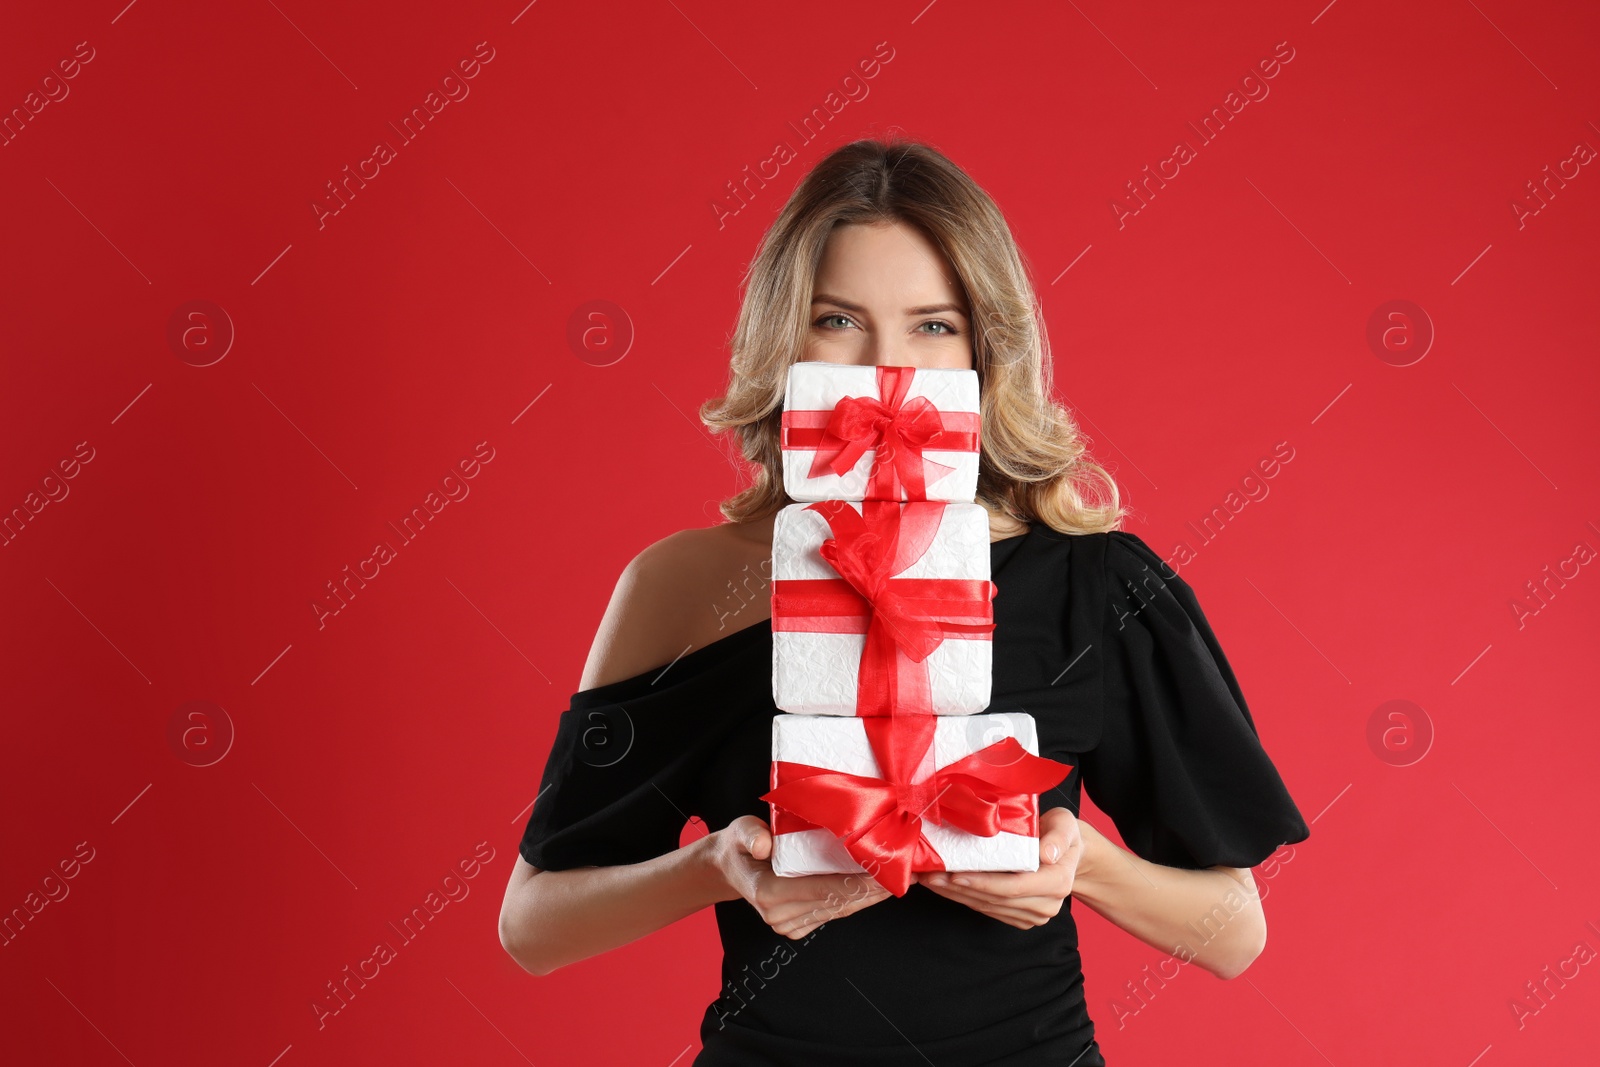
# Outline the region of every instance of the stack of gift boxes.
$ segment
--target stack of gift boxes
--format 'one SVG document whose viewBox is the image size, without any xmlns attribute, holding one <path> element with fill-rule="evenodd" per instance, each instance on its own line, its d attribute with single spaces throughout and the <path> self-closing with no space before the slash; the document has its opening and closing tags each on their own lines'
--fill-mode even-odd
<svg viewBox="0 0 1600 1067">
<path fill-rule="evenodd" d="M 769 803 L 774 837 L 771 865 L 778 876 L 865 872 L 900 897 L 919 871 L 1026 871 L 1038 869 L 1038 795 L 1063 781 L 1072 768 L 1039 756 L 1035 723 L 1026 712 L 982 714 L 990 703 L 993 621 L 988 512 L 975 502 L 979 461 L 979 386 L 976 371 L 800 362 L 790 367 L 782 420 L 784 486 L 794 503 L 777 514 L 773 535 L 772 600 L 774 719 Z"/>
</svg>

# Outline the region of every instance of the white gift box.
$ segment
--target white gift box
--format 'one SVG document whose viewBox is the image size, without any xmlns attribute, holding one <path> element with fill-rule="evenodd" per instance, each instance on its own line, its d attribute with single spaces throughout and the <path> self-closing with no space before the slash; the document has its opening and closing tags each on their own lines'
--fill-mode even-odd
<svg viewBox="0 0 1600 1067">
<path fill-rule="evenodd" d="M 780 714 L 773 719 L 773 760 L 803 764 L 874 778 L 882 775 L 870 746 L 862 718 L 826 718 Z M 920 831 L 950 871 L 1033 871 L 1039 868 L 1039 837 L 1004 831 L 986 838 L 924 818 Z M 931 744 L 912 782 L 922 781 L 937 770 L 1010 736 L 1031 754 L 1038 755 L 1037 733 L 1032 715 L 1020 712 L 937 718 Z M 784 877 L 865 871 L 833 833 L 821 827 L 774 834 L 770 860 L 774 873 Z M 1034 826 L 1039 814 L 1038 795 L 1031 795 Z M 771 810 L 774 827 L 780 824 L 779 812 Z"/>
<path fill-rule="evenodd" d="M 936 584 L 934 596 L 951 597 L 950 620 L 964 619 L 968 629 L 992 626 L 989 519 L 986 509 L 979 504 L 922 502 L 913 503 L 829 501 L 787 506 L 776 515 L 773 538 L 773 691 L 775 704 L 784 711 L 805 715 L 853 716 L 858 714 L 859 679 L 866 632 L 817 632 L 851 628 L 852 620 L 791 611 L 786 599 L 792 593 L 799 595 L 808 580 L 829 580 L 863 608 L 856 622 L 872 614 L 863 599 L 855 598 L 822 552 L 823 543 L 836 535 L 822 509 L 848 509 L 883 526 L 881 517 L 894 512 L 904 531 L 936 521 L 937 529 L 919 557 L 892 575 L 890 589 L 910 589 L 899 579 L 971 579 L 983 583 L 981 608 Z M 950 632 L 918 663 L 897 651 L 897 670 L 925 677 L 929 704 L 921 708 L 902 706 L 899 710 L 941 715 L 969 716 L 987 708 L 991 700 L 992 633 Z M 913 544 L 920 539 L 907 532 L 903 539 Z M 928 584 L 912 593 L 927 595 Z M 903 554 L 915 550 L 902 545 Z"/>
<path fill-rule="evenodd" d="M 788 374 L 782 424 L 784 486 L 790 498 L 799 501 L 830 499 L 922 499 L 971 503 L 975 500 L 978 474 L 979 385 L 976 370 L 862 366 L 804 361 L 791 365 Z M 921 446 L 921 462 L 912 454 L 905 459 L 921 469 L 925 485 L 920 496 L 896 480 L 894 491 L 869 494 L 870 478 L 879 450 L 870 446 L 843 474 L 827 469 L 812 478 L 818 445 L 836 447 L 841 439 L 828 439 L 823 430 L 837 405 L 847 397 L 868 398 L 883 403 L 894 398 L 882 396 L 881 384 L 897 382 L 903 376 L 909 378 L 898 408 L 907 417 L 930 405 L 945 428 Z"/>
</svg>

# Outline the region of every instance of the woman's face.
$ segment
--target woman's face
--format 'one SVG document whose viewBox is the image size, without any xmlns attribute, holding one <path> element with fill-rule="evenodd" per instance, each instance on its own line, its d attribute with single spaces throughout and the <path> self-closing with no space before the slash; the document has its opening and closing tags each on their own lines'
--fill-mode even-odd
<svg viewBox="0 0 1600 1067">
<path fill-rule="evenodd" d="M 942 369 L 974 369 L 968 306 L 955 282 L 955 273 L 941 251 L 917 228 L 899 222 L 838 225 L 831 233 L 815 278 L 810 327 L 802 359 L 844 364 L 906 366 Z"/>
</svg>

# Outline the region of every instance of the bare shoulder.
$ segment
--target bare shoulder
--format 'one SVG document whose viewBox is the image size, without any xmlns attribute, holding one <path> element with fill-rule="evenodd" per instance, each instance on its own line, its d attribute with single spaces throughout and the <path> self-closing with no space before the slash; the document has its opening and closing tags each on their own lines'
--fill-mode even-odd
<svg viewBox="0 0 1600 1067">
<path fill-rule="evenodd" d="M 580 681 L 579 690 L 605 685 L 665 665 L 689 651 L 769 617 L 770 523 L 760 526 L 742 528 L 727 524 L 679 531 L 646 547 L 622 571 L 598 630 Z"/>
</svg>

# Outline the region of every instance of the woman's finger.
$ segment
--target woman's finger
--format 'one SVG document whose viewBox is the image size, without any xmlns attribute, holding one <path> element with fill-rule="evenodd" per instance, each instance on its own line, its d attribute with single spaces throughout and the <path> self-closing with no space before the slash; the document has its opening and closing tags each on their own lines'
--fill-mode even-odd
<svg viewBox="0 0 1600 1067">
<path fill-rule="evenodd" d="M 1002 898 L 995 897 L 956 886 L 934 887 L 928 887 L 940 895 L 974 907 L 998 909 L 1015 909 L 1023 912 L 1036 913 L 1047 910 L 1053 905 L 1059 903 L 1059 899 L 1048 895 L 1030 895 Z"/>
<path fill-rule="evenodd" d="M 768 917 L 769 925 L 779 934 L 792 937 L 800 935 L 829 921 L 849 915 L 879 901 L 888 895 L 885 890 L 876 895 L 860 896 L 853 899 L 829 899 L 794 902 Z"/>
<path fill-rule="evenodd" d="M 787 933 L 805 922 L 815 925 L 850 914 L 886 898 L 890 894 L 875 882 L 868 879 L 833 876 L 809 876 L 798 878 L 785 878 L 769 875 L 765 883 L 761 909 L 763 918 L 776 932 Z"/>
<path fill-rule="evenodd" d="M 765 821 L 755 816 L 745 815 L 739 817 L 729 824 L 728 832 L 734 835 L 742 851 L 753 859 L 759 861 L 766 861 L 770 859 L 772 843 L 771 829 Z"/>
<path fill-rule="evenodd" d="M 1072 843 L 1076 826 L 1070 818 L 1070 813 L 1066 813 L 1068 817 L 1047 820 L 1048 826 L 1040 838 L 1040 864 L 1056 864 L 1066 855 Z M 1065 809 L 1051 809 L 1051 811 L 1065 811 Z"/>
<path fill-rule="evenodd" d="M 1001 900 L 973 893 L 956 886 L 928 887 L 940 895 L 986 914 L 998 916 L 1002 914 L 1027 920 L 1032 926 L 1047 921 L 1061 910 L 1061 899 L 1047 895 L 1023 896 Z"/>
<path fill-rule="evenodd" d="M 958 888 L 965 888 L 999 900 L 1022 896 L 1051 895 L 1065 886 L 1060 869 L 1054 866 L 1032 872 L 958 872 L 947 876 L 947 883 Z M 963 879 L 967 884 L 963 887 L 956 879 Z"/>
<path fill-rule="evenodd" d="M 949 895 L 949 899 L 964 905 L 981 914 L 1003 921 L 1010 921 L 1028 927 L 1036 926 L 1048 920 L 1049 916 L 1048 912 L 1042 912 L 1007 904 L 996 904 L 991 902 Z"/>
</svg>

